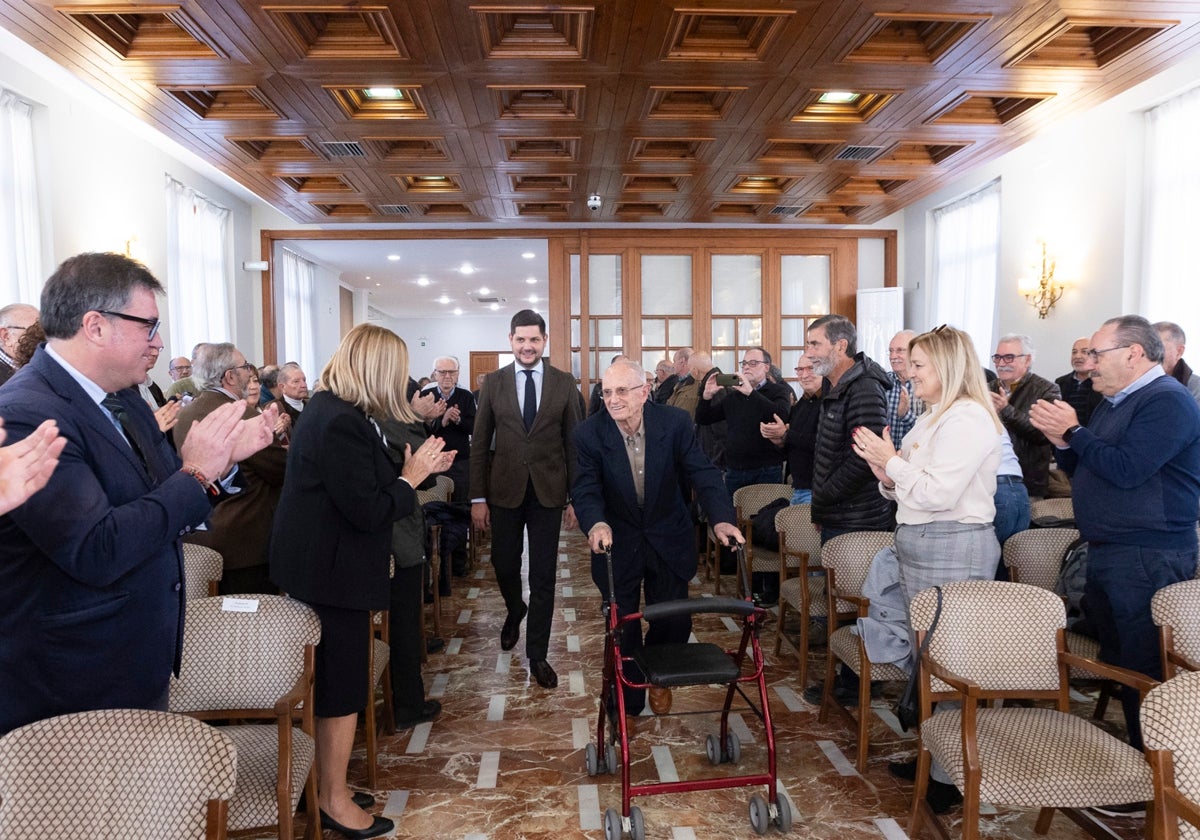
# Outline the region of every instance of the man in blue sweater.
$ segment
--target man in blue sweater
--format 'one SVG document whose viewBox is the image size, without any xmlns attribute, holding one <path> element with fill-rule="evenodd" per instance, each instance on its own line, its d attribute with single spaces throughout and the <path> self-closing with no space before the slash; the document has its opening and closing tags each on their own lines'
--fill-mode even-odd
<svg viewBox="0 0 1200 840">
<path fill-rule="evenodd" d="M 1097 406 L 1086 427 L 1079 425 L 1073 408 L 1065 400 L 1035 402 L 1030 418 L 1055 446 L 1056 460 L 1072 477 L 1072 496 L 1077 526 L 1089 546 L 1085 595 L 1088 614 L 1097 627 L 1103 661 L 1144 673 L 1157 680 L 1163 679 L 1156 629 L 1151 619 L 1150 600 L 1159 588 L 1194 577 L 1197 563 L 1197 513 L 1200 502 L 1200 410 L 1188 390 L 1162 371 L 1163 345 L 1155 328 L 1141 316 L 1124 316 L 1108 320 L 1092 337 L 1089 354 L 1094 363 L 1093 387 L 1106 398 Z M 1131 745 L 1142 748 L 1137 693 L 1126 689 L 1122 697 Z"/>
</svg>

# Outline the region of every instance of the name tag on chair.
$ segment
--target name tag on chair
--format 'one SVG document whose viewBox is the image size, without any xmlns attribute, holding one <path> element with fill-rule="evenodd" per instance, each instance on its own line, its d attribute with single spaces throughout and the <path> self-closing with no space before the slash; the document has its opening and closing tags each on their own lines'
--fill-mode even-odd
<svg viewBox="0 0 1200 840">
<path fill-rule="evenodd" d="M 222 600 L 222 611 L 253 613 L 258 611 L 259 604 L 259 600 L 255 599 L 224 597 Z"/>
</svg>

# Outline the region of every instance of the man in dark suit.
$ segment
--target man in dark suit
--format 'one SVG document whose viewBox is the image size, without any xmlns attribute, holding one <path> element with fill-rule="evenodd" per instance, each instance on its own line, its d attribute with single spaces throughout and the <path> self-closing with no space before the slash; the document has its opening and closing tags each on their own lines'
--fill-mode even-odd
<svg viewBox="0 0 1200 840">
<path fill-rule="evenodd" d="M 614 363 L 603 375 L 602 383 L 607 412 L 588 418 L 575 432 L 578 466 L 571 494 L 579 522 L 595 554 L 612 547 L 615 593 L 620 616 L 638 611 L 643 587 L 647 604 L 687 598 L 688 583 L 697 571 L 697 553 L 688 495 L 693 491 L 716 535 L 726 544 L 745 541 L 735 525 L 735 510 L 720 473 L 698 447 L 690 417 L 682 410 L 649 402 L 645 373 L 634 361 Z M 690 615 L 651 622 L 645 644 L 686 643 L 691 631 Z M 627 625 L 623 631 L 622 653 L 627 655 L 643 643 L 639 625 Z M 601 592 L 609 595 L 604 557 L 593 554 L 592 577 Z M 644 708 L 644 691 L 626 691 L 626 713 L 637 714 Z M 669 709 L 669 689 L 651 689 L 651 705 L 656 711 Z"/>
<path fill-rule="evenodd" d="M 512 317 L 509 337 L 515 362 L 488 375 L 481 389 L 470 456 L 470 488 L 473 524 L 479 529 L 492 528 L 492 560 L 508 613 L 501 634 L 501 649 L 510 650 L 519 638 L 520 623 L 528 611 L 526 650 L 531 674 L 542 688 L 556 688 L 557 676 L 547 660 L 552 620 L 560 524 L 572 529 L 576 522 L 568 493 L 576 462 L 572 434 L 579 419 L 577 393 L 572 375 L 548 365 L 541 357 L 547 340 L 544 318 L 531 310 L 522 310 Z M 523 534 L 528 527 L 530 599 L 528 609 L 522 597 L 521 566 Z"/>
<path fill-rule="evenodd" d="M 184 594 L 180 535 L 207 519 L 212 482 L 227 474 L 234 463 L 269 443 L 273 410 L 263 419 L 242 423 L 240 403 L 215 412 L 192 429 L 179 459 L 157 427 L 154 416 L 135 388 L 162 346 L 156 297 L 163 287 L 142 265 L 117 254 L 84 254 L 66 260 L 46 282 L 40 301 L 47 341 L 0 394 L 0 415 L 12 440 L 26 438 L 45 418 L 53 418 L 69 442 L 46 488 L 0 519 L 0 734 L 35 720 L 84 710 L 121 707 L 166 709 L 169 674 L 179 664 Z"/>
<path fill-rule="evenodd" d="M 445 412 L 425 422 L 430 433 L 443 438 L 447 449 L 453 450 L 457 453 L 452 467 L 444 473 L 455 482 L 453 501 L 466 503 L 470 498 L 468 483 L 469 478 L 470 442 L 476 416 L 476 400 L 472 393 L 457 386 L 460 370 L 459 360 L 452 356 L 443 356 L 435 359 L 435 381 L 421 391 L 422 395 L 432 395 L 436 402 L 445 404 Z"/>
<path fill-rule="evenodd" d="M 294 362 L 287 362 L 279 368 L 277 379 L 277 388 L 279 395 L 275 402 L 281 414 L 285 414 L 291 418 L 291 428 L 294 429 L 309 397 L 309 391 L 305 374 L 299 365 Z"/>
<path fill-rule="evenodd" d="M 253 593 L 275 593 L 279 590 L 269 580 L 267 551 L 270 534 L 284 479 L 287 449 L 273 440 L 269 445 L 239 463 L 239 492 L 222 499 L 215 507 L 206 528 L 189 534 L 184 541 L 215 549 L 223 558 L 223 575 L 219 585 L 222 594 Z M 220 407 L 244 398 L 254 367 L 232 343 L 205 344 L 194 361 L 193 378 L 202 390 L 179 414 L 173 438 L 178 448 L 185 443 L 193 425 Z M 243 417 L 249 420 L 258 415 L 258 407 L 246 405 Z"/>
</svg>

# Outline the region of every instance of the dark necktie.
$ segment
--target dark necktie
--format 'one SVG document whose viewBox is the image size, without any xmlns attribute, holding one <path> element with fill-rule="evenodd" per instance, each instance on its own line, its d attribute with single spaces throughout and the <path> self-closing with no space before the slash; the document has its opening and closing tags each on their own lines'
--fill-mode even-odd
<svg viewBox="0 0 1200 840">
<path fill-rule="evenodd" d="M 526 432 L 530 431 L 535 421 L 537 410 L 535 385 L 533 378 L 533 371 L 529 370 L 522 370 L 526 377 L 523 406 L 523 419 Z"/>
<path fill-rule="evenodd" d="M 101 402 L 102 406 L 112 414 L 120 426 L 131 448 L 141 463 L 148 477 L 151 473 L 146 458 L 131 419 L 128 415 L 126 408 L 117 395 L 109 392 Z"/>
</svg>

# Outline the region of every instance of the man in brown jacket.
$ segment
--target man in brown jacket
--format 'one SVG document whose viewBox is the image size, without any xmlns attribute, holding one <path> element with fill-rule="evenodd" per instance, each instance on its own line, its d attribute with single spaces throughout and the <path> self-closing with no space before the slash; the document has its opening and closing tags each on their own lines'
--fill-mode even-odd
<svg viewBox="0 0 1200 840">
<path fill-rule="evenodd" d="M 547 658 L 553 612 L 560 526 L 575 528 L 575 519 L 568 495 L 576 464 L 572 433 L 579 420 L 578 397 L 572 375 L 549 365 L 542 357 L 546 341 L 545 320 L 535 312 L 523 309 L 512 317 L 509 338 L 515 362 L 486 376 L 480 391 L 470 455 L 470 485 L 473 524 L 479 529 L 492 528 L 492 560 L 508 613 L 501 634 L 501 649 L 511 650 L 519 638 L 521 620 L 528 614 L 526 649 L 530 672 L 541 687 L 554 688 L 558 679 Z M 521 567 L 523 535 L 528 527 L 530 600 L 527 608 L 522 596 Z"/>
<path fill-rule="evenodd" d="M 192 532 L 185 538 L 185 542 L 207 546 L 220 553 L 224 562 L 220 590 L 222 594 L 276 592 L 267 575 L 267 548 L 273 520 L 283 482 L 287 450 L 276 441 L 238 463 L 240 492 L 224 498 L 214 507 L 206 529 Z M 181 447 L 192 425 L 219 407 L 244 397 L 254 367 L 232 343 L 204 344 L 193 361 L 193 380 L 202 390 L 180 413 L 174 432 L 174 442 Z M 256 406 L 247 406 L 245 418 L 257 416 L 261 410 Z"/>
</svg>

